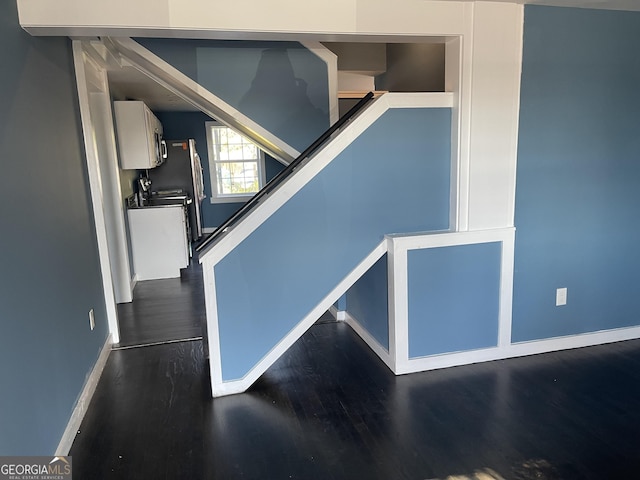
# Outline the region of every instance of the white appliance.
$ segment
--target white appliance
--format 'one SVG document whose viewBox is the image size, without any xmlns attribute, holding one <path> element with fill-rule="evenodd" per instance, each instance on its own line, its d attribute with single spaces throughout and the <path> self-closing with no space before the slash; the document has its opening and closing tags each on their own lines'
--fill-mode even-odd
<svg viewBox="0 0 640 480">
<path fill-rule="evenodd" d="M 161 165 L 166 157 L 166 145 L 162 138 L 163 132 L 162 124 L 146 105 L 140 101 L 114 101 L 114 109 L 121 166 L 122 169 L 150 169 Z"/>
<path fill-rule="evenodd" d="M 190 253 L 187 231 L 185 207 L 181 205 L 168 205 L 166 206 L 151 206 L 140 208 L 133 208 L 128 210 L 129 225 L 134 266 L 138 280 L 147 280 L 180 277 L 180 269 L 185 268 L 189 265 Z"/>
</svg>

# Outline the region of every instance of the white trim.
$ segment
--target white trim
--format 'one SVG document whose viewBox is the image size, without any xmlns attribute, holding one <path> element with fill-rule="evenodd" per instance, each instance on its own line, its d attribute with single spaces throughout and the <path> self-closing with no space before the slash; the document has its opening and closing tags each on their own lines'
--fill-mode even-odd
<svg viewBox="0 0 640 480">
<path fill-rule="evenodd" d="M 346 318 L 347 312 L 342 310 L 338 310 L 335 306 L 336 305 L 331 305 L 328 310 L 328 311 L 334 318 L 337 322 L 341 322 L 346 321 Z"/>
<path fill-rule="evenodd" d="M 457 361 L 452 355 L 462 355 L 463 362 L 467 355 L 475 361 L 483 361 L 486 355 L 491 359 L 495 349 L 477 350 L 460 354 L 456 353 L 439 356 L 431 356 L 418 359 L 409 357 L 409 325 L 408 302 L 408 275 L 407 252 L 411 250 L 497 242 L 501 242 L 501 269 L 499 299 L 498 337 L 495 342 L 502 348 L 510 343 L 511 331 L 511 305 L 513 274 L 513 261 L 515 230 L 513 227 L 498 229 L 462 232 L 441 232 L 418 234 L 404 234 L 386 235 L 390 243 L 389 268 L 389 303 L 390 349 L 395 360 L 395 372 L 399 374 L 417 371 L 425 365 L 437 364 L 439 358 L 450 367 Z M 450 365 L 446 362 L 455 362 Z"/>
<path fill-rule="evenodd" d="M 103 204 L 108 240 L 110 265 L 116 303 L 127 303 L 132 301 L 132 293 L 129 280 L 132 274 L 130 264 L 125 214 L 126 209 L 124 203 L 120 179 L 120 175 L 114 127 L 114 121 L 106 71 L 101 66 L 95 65 L 96 71 L 102 84 L 103 91 L 90 93 L 91 118 L 94 134 L 94 140 L 98 149 L 101 181 L 103 194 Z M 83 48 L 88 48 L 87 44 L 83 42 Z"/>
<path fill-rule="evenodd" d="M 515 228 L 511 228 L 506 231 L 502 239 L 501 264 L 499 319 L 498 346 L 503 347 L 511 343 L 512 325 L 512 307 L 513 291 L 515 244 Z"/>
<path fill-rule="evenodd" d="M 222 367 L 218 320 L 217 309 L 217 296 L 215 284 L 215 277 L 214 264 L 209 260 L 205 260 L 202 266 L 205 297 L 206 320 L 207 324 L 207 337 L 209 349 L 209 356 L 210 378 L 213 398 L 221 395 L 225 393 L 219 392 L 219 386 L 222 385 Z"/>
<path fill-rule="evenodd" d="M 396 373 L 401 374 L 406 374 L 477 363 L 553 352 L 599 345 L 640 338 L 640 326 L 616 329 L 534 341 L 518 343 L 499 347 L 431 356 L 412 359 L 406 364 L 401 366 Z"/>
<path fill-rule="evenodd" d="M 408 287 L 407 264 L 407 248 L 402 248 L 400 244 L 390 239 L 389 246 L 390 253 L 388 256 L 388 273 L 389 279 L 388 283 L 390 295 L 389 300 L 389 323 L 390 353 L 393 358 L 393 369 L 396 373 L 399 367 L 408 361 L 408 299 L 407 295 Z"/>
<path fill-rule="evenodd" d="M 94 394 L 99 380 L 103 371 L 111 351 L 112 339 L 111 335 L 108 335 L 90 374 L 87 378 L 80 394 L 58 445 L 55 455 L 60 456 L 64 456 L 68 455 L 74 440 Z"/>
<path fill-rule="evenodd" d="M 359 264 L 311 311 L 241 379 L 223 382 L 221 376 L 221 360 L 218 327 L 217 310 L 212 310 L 216 305 L 207 303 L 208 333 L 209 337 L 212 392 L 214 397 L 244 392 L 296 341 L 314 324 L 321 315 L 325 312 L 367 271 L 386 253 L 387 240 L 384 240 Z M 206 283 L 205 287 L 206 297 L 215 296 L 215 285 Z M 211 265 L 210 271 L 214 272 L 212 262 L 208 261 L 207 265 Z M 205 268 L 205 274 L 208 273 L 209 268 Z"/>
<path fill-rule="evenodd" d="M 214 263 L 218 262 L 230 252 L 300 190 L 371 125 L 388 110 L 394 108 L 451 108 L 454 102 L 454 95 L 450 93 L 387 93 L 378 98 L 363 112 L 355 118 L 329 143 L 313 155 L 313 160 L 300 167 L 295 176 L 291 177 L 285 184 L 278 187 L 254 209 L 245 216 L 242 222 L 236 225 L 233 230 L 234 234 L 221 237 L 214 248 L 210 248 L 200 255 L 201 260 L 211 257 Z"/>
<path fill-rule="evenodd" d="M 338 66 L 337 68 L 338 56 L 319 42 L 301 41 L 300 43 L 309 50 L 326 63 L 328 76 L 328 90 L 329 112 L 329 119 L 331 126 L 339 120 L 338 84 Z"/>
<path fill-rule="evenodd" d="M 513 160 L 512 165 L 511 178 L 509 183 L 510 187 L 508 211 L 507 217 L 511 225 L 515 225 L 515 193 L 516 187 L 517 165 L 519 137 L 520 103 L 523 54 L 524 20 L 524 8 L 520 8 L 519 13 L 519 32 L 517 44 L 513 46 L 518 53 L 517 58 L 518 64 L 513 73 L 516 78 L 513 79 L 514 91 L 514 97 L 512 117 L 513 121 L 510 137 L 511 141 L 511 149 L 510 156 Z"/>
<path fill-rule="evenodd" d="M 397 349 L 398 340 L 397 342 L 398 333 L 396 327 L 396 319 L 400 316 L 397 312 L 397 303 L 396 299 L 400 297 L 400 292 L 398 292 L 397 281 L 401 281 L 403 277 L 402 273 L 399 268 L 397 260 L 398 253 L 391 242 L 387 237 L 387 281 L 388 309 L 387 313 L 388 319 L 389 353 L 390 359 L 392 363 L 390 367 L 395 373 L 398 354 Z"/>
<path fill-rule="evenodd" d="M 389 240 L 400 248 L 407 250 L 442 247 L 506 241 L 512 238 L 515 231 L 515 227 L 506 227 L 486 230 L 482 230 L 459 232 L 451 232 L 447 231 L 406 234 L 390 234 L 386 236 Z"/>
<path fill-rule="evenodd" d="M 217 228 L 218 227 L 204 227 L 203 230 L 203 234 L 210 234 L 214 232 Z"/>
<path fill-rule="evenodd" d="M 360 322 L 347 312 L 346 312 L 346 322 L 362 339 L 371 349 L 387 366 L 391 371 L 395 373 L 394 368 L 394 362 L 388 350 L 383 346 L 364 328 Z"/>
<path fill-rule="evenodd" d="M 210 194 L 210 204 L 231 203 L 236 203 L 243 204 L 249 201 L 256 194 L 251 194 L 253 195 L 234 196 L 216 197 Z"/>
<path fill-rule="evenodd" d="M 616 329 L 605 330 L 561 337 L 556 337 L 548 339 L 516 343 L 511 344 L 503 350 L 511 357 L 515 357 L 531 355 L 575 348 L 579 348 L 640 338 L 640 326 L 635 326 Z"/>
<path fill-rule="evenodd" d="M 513 3 L 505 3 L 477 1 L 471 4 L 473 13 L 471 24 L 472 34 L 470 47 L 472 58 L 470 65 L 472 81 L 468 97 L 471 101 L 468 108 L 470 119 L 468 143 L 469 147 L 468 182 L 468 230 L 475 230 L 512 226 L 515 198 L 516 141 L 518 124 L 519 84 L 521 68 L 522 14 L 524 6 Z"/>
<path fill-rule="evenodd" d="M 461 47 L 462 41 L 461 37 L 456 37 L 446 42 L 445 47 L 445 91 L 450 92 L 454 94 L 454 103 L 451 114 L 451 143 L 450 198 L 450 212 L 449 229 L 455 231 L 460 231 L 460 212 L 461 208 L 459 199 L 461 195 L 459 181 L 462 161 L 461 160 L 462 145 L 461 142 L 461 124 L 462 118 L 460 100 L 460 86 L 462 83 L 462 51 Z M 467 222 L 462 222 L 464 226 Z M 464 213 L 466 216 L 466 209 Z"/>
<path fill-rule="evenodd" d="M 135 273 L 133 277 L 131 280 L 130 284 L 130 288 L 132 293 L 132 298 L 134 289 L 137 284 L 139 280 L 137 273 L 136 275 Z"/>
<path fill-rule="evenodd" d="M 172 92 L 209 115 L 213 118 L 248 137 L 276 159 L 287 165 L 300 154 L 297 150 L 233 107 L 139 44 L 130 38 L 120 38 L 108 37 L 103 40 L 108 48 L 112 47 L 123 56 L 136 68 Z"/>
<path fill-rule="evenodd" d="M 464 7 L 466 11 L 466 15 L 469 20 L 464 22 L 463 28 L 464 32 L 459 38 L 460 57 L 458 61 L 459 70 L 458 74 L 457 97 L 457 113 L 459 125 L 458 146 L 459 144 L 458 161 L 457 190 L 458 194 L 457 203 L 457 231 L 465 231 L 469 229 L 470 203 L 470 166 L 472 131 L 472 111 L 473 63 L 474 29 L 473 19 L 474 13 L 474 3 L 466 3 Z"/>
<path fill-rule="evenodd" d="M 92 131 L 89 97 L 86 74 L 84 66 L 84 55 L 82 43 L 74 39 L 72 45 L 80 112 L 87 168 L 90 186 L 93 216 L 96 233 L 99 258 L 101 270 L 102 282 L 109 331 L 114 343 L 119 342 L 119 330 L 113 281 L 111 271 L 108 246 L 106 221 L 103 208 L 103 195 L 100 177 L 98 154 Z"/>
</svg>

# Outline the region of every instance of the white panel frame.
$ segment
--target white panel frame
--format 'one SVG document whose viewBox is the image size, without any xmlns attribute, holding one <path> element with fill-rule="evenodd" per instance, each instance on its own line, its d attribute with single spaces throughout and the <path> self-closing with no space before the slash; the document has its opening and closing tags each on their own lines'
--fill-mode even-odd
<svg viewBox="0 0 640 480">
<path fill-rule="evenodd" d="M 74 64 L 76 75 L 80 112 L 87 166 L 90 185 L 92 205 L 97 241 L 99 258 L 102 276 L 102 282 L 108 326 L 113 343 L 118 343 L 120 338 L 114 289 L 109 256 L 106 221 L 103 206 L 104 198 L 100 173 L 98 153 L 92 134 L 92 130 L 89 95 L 87 84 L 87 77 L 84 65 L 84 56 L 83 47 L 80 41 L 74 40 L 72 44 Z"/>
<path fill-rule="evenodd" d="M 449 358 L 453 355 L 469 355 L 469 352 L 421 357 L 417 358 L 409 358 L 409 328 L 408 299 L 408 251 L 412 250 L 477 244 L 493 242 L 500 242 L 502 246 L 500 287 L 499 292 L 499 307 L 497 350 L 510 344 L 511 328 L 511 304 L 513 273 L 513 247 L 515 236 L 515 228 L 489 230 L 468 232 L 452 232 L 430 233 L 422 235 L 389 235 L 390 248 L 392 252 L 389 271 L 392 275 L 394 284 L 393 298 L 389 303 L 394 305 L 389 311 L 390 331 L 394 328 L 396 345 L 395 360 L 395 374 L 402 374 L 433 369 L 441 358 Z"/>
<path fill-rule="evenodd" d="M 513 227 L 506 228 L 464 232 L 442 232 L 402 235 L 387 235 L 388 249 L 389 351 L 382 347 L 360 323 L 346 312 L 346 321 L 353 329 L 396 375 L 406 374 L 496 360 L 518 357 L 597 345 L 640 338 L 640 326 L 628 327 L 531 341 L 511 343 L 515 231 Z M 408 358 L 408 334 L 409 330 L 408 305 L 407 254 L 408 250 L 486 243 L 501 242 L 501 275 L 500 280 L 498 332 L 497 345 L 493 347 L 412 358 Z"/>
</svg>

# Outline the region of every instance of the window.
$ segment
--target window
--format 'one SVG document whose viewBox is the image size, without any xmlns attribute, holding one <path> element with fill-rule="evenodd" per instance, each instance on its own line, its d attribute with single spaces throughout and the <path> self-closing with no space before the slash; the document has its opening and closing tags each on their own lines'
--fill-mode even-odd
<svg viewBox="0 0 640 480">
<path fill-rule="evenodd" d="M 260 190 L 264 184 L 264 154 L 257 146 L 248 139 L 229 128 L 214 122 L 206 122 L 210 172 L 213 194 L 211 198 L 211 203 L 226 202 L 244 202 Z"/>
</svg>

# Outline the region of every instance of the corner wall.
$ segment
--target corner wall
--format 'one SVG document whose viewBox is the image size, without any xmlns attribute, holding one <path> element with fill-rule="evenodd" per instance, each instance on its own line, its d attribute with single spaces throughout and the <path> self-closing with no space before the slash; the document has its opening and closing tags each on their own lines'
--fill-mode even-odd
<svg viewBox="0 0 640 480">
<path fill-rule="evenodd" d="M 39 455 L 54 454 L 86 378 L 95 363 L 108 335 L 106 313 L 82 142 L 70 41 L 64 38 L 32 38 L 18 26 L 15 2 L 1 2 L 0 7 L 0 42 L 7 47 L 0 54 L 4 71 L 0 78 L 0 144 L 3 154 L 0 160 L 0 218 L 2 222 L 0 257 L 0 310 L 2 347 L 0 351 L 0 455 Z M 88 312 L 93 307 L 97 328 L 90 332 Z"/>
<path fill-rule="evenodd" d="M 517 342 L 639 325 L 640 298 L 638 288 L 640 221 L 638 215 L 640 200 L 640 138 L 638 124 L 640 113 L 640 55 L 640 13 L 526 6 L 516 204 L 516 238 L 513 316 L 513 340 Z M 567 306 L 555 307 L 556 288 L 568 287 Z"/>
</svg>

